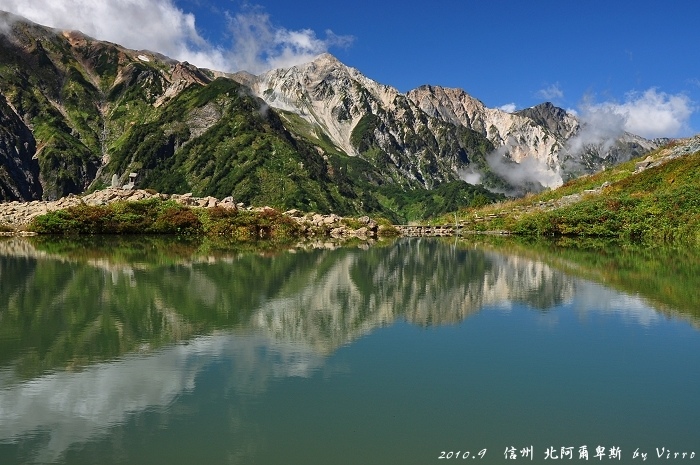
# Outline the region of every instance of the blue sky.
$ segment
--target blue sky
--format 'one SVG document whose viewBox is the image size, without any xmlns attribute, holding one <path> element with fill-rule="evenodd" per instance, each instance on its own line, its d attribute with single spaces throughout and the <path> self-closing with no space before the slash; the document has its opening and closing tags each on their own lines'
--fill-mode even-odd
<svg viewBox="0 0 700 465">
<path fill-rule="evenodd" d="M 640 0 L 635 2 L 610 0 L 476 1 L 438 0 L 430 2 L 356 0 L 352 2 L 260 0 L 256 2 L 227 0 L 0 0 L 0 8 L 53 27 L 79 29 L 94 37 L 114 41 L 132 48 L 152 49 L 201 66 L 233 71 L 245 68 L 258 74 L 267 68 L 301 63 L 326 50 L 372 79 L 405 92 L 423 84 L 460 87 L 492 108 L 518 109 L 549 101 L 584 116 L 593 112 L 623 115 L 626 130 L 648 137 L 684 137 L 700 132 L 700 62 L 697 48 L 700 43 L 700 4 L 690 0 L 667 2 Z"/>
</svg>

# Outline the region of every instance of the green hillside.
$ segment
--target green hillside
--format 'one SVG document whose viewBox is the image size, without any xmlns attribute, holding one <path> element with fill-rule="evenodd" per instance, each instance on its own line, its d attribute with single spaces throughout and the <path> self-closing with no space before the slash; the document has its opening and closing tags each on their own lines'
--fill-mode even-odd
<svg viewBox="0 0 700 465">
<path fill-rule="evenodd" d="M 504 231 L 520 235 L 608 237 L 652 241 L 684 241 L 700 244 L 700 136 L 691 139 L 674 142 L 652 153 L 643 159 L 639 158 L 598 173 L 570 181 L 559 188 L 513 201 L 500 203 L 480 209 L 461 210 L 459 215 L 465 228 L 477 231 Z M 444 222 L 454 222 L 454 214 L 440 218 Z"/>
</svg>

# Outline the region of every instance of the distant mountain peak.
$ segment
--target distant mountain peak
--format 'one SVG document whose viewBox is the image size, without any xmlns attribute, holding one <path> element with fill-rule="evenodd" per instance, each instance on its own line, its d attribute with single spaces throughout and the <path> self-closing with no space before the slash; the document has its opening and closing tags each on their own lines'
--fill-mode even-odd
<svg viewBox="0 0 700 465">
<path fill-rule="evenodd" d="M 572 127 L 571 122 L 576 119 L 563 109 L 556 106 L 550 102 L 545 102 L 532 107 L 517 111 L 514 114 L 526 117 L 531 119 L 539 125 L 544 127 L 560 138 L 567 138 L 571 136 L 572 132 Z"/>
<path fill-rule="evenodd" d="M 312 62 L 320 64 L 344 65 L 333 55 L 327 52 L 325 52 L 318 55 Z"/>
<path fill-rule="evenodd" d="M 569 113 L 565 110 L 556 106 L 551 102 L 547 101 L 531 107 L 516 111 L 517 114 L 538 115 L 542 117 L 554 116 L 562 118 Z"/>
<path fill-rule="evenodd" d="M 549 102 L 512 113 L 488 106 L 462 89 L 425 84 L 404 94 L 392 87 L 375 82 L 354 68 L 348 67 L 331 54 L 323 53 L 307 64 L 271 71 L 253 79 L 242 79 L 257 95 L 273 107 L 297 114 L 326 134 L 339 149 L 350 155 L 360 156 L 368 150 L 402 153 L 391 158 L 424 186 L 432 185 L 430 177 L 445 180 L 452 176 L 435 167 L 441 163 L 450 163 L 454 174 L 463 169 L 460 164 L 471 158 L 457 142 L 445 155 L 451 161 L 427 162 L 423 159 L 433 157 L 414 145 L 413 138 L 424 139 L 425 145 L 444 137 L 434 131 L 439 130 L 443 133 L 466 129 L 474 131 L 494 145 L 493 158 L 502 158 L 519 163 L 526 159 L 548 174 L 536 181 L 546 187 L 557 187 L 563 180 L 559 174 L 565 161 L 573 156 L 566 150 L 568 140 L 579 132 L 580 124 L 576 117 Z M 600 147 L 594 147 L 597 159 L 586 163 L 586 170 L 592 170 L 601 163 L 610 163 L 617 155 L 609 159 Z M 440 175 L 417 172 L 411 174 L 409 165 L 429 166 Z M 432 153 L 440 153 L 443 148 L 431 147 Z M 518 169 L 516 163 L 504 169 Z M 398 162 L 403 156 L 412 161 Z M 446 130 L 445 124 L 453 126 Z"/>
</svg>

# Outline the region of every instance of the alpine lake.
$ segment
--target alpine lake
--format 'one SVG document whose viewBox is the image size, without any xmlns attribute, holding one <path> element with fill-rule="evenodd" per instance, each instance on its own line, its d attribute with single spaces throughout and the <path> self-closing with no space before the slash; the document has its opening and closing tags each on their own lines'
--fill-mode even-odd
<svg viewBox="0 0 700 465">
<path fill-rule="evenodd" d="M 495 237 L 401 239 L 344 245 L 318 244 L 283 248 L 227 247 L 204 240 L 147 237 L 3 238 L 0 242 L 0 464 L 346 464 L 535 463 L 700 464 L 700 252 L 697 247 L 659 246 L 586 240 L 545 241 Z"/>
</svg>

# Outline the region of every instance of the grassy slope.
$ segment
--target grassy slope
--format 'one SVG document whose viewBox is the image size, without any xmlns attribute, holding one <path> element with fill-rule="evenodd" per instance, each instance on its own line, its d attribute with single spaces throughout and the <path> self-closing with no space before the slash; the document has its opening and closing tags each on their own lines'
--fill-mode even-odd
<svg viewBox="0 0 700 465">
<path fill-rule="evenodd" d="M 680 240 L 700 244 L 700 151 L 691 154 L 666 161 L 660 165 L 635 173 L 637 159 L 596 174 L 572 180 L 558 189 L 512 201 L 496 204 L 477 210 L 462 210 L 461 216 L 466 228 L 478 231 L 500 230 L 522 235 L 607 237 L 656 241 Z M 675 146 L 667 146 L 649 154 L 653 160 L 661 160 L 673 151 Z M 444 222 L 454 222 L 454 216 L 438 219 Z"/>
</svg>

